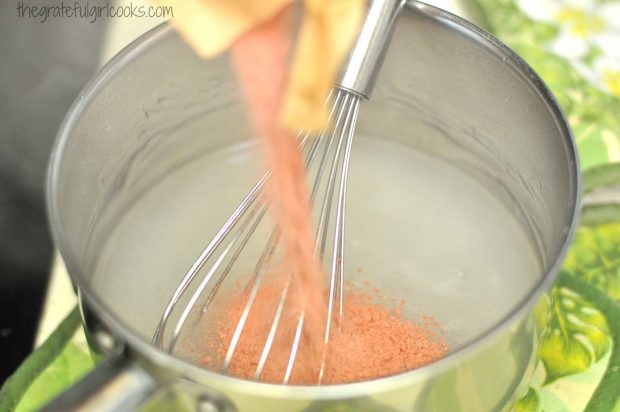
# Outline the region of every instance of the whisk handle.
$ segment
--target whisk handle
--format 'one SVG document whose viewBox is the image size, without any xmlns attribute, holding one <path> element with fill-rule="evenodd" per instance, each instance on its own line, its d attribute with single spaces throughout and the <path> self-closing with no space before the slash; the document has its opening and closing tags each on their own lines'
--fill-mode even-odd
<svg viewBox="0 0 620 412">
<path fill-rule="evenodd" d="M 337 86 L 350 90 L 369 99 L 388 47 L 393 31 L 395 21 L 406 0 L 368 0 L 368 12 L 362 26 L 357 40 L 341 73 L 341 79 Z"/>
</svg>

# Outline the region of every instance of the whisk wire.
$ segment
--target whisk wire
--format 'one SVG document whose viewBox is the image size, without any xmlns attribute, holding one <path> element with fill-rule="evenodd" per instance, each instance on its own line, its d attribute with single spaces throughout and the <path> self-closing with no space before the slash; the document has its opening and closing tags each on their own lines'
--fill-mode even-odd
<svg viewBox="0 0 620 412">
<path fill-rule="evenodd" d="M 358 111 L 360 97 L 355 94 L 350 94 L 350 103 L 346 108 L 345 120 L 340 131 L 336 150 L 328 178 L 328 186 L 321 213 L 321 223 L 323 227 L 320 256 L 323 257 L 329 218 L 329 213 L 325 213 L 332 208 L 334 186 L 337 176 L 337 170 L 341 170 L 335 226 L 336 230 L 332 255 L 332 262 L 330 274 L 326 323 L 324 335 L 324 348 L 319 373 L 318 384 L 321 384 L 323 378 L 327 353 L 327 346 L 330 334 L 333 315 L 335 295 L 339 295 L 339 303 L 338 318 L 341 322 L 344 295 L 343 291 L 344 275 L 344 212 L 346 188 L 347 170 L 349 165 L 351 146 L 354 133 L 355 121 L 351 120 L 351 116 L 356 116 Z M 344 158 L 339 158 L 344 143 Z"/>
<path fill-rule="evenodd" d="M 300 338 L 303 325 L 305 317 L 305 310 L 302 310 L 301 314 L 299 318 L 295 333 L 294 339 L 286 369 L 282 383 L 287 384 L 290 378 L 292 372 L 299 346 Z"/>
<path fill-rule="evenodd" d="M 314 255 L 328 271 L 328 298 L 323 338 L 324 344 L 318 379 L 318 385 L 322 382 L 327 356 L 327 346 L 335 317 L 342 328 L 344 296 L 344 246 L 346 191 L 352 141 L 361 98 L 369 98 L 393 30 L 395 20 L 405 0 L 369 0 L 367 14 L 343 71 L 337 89 L 327 99 L 331 107 L 329 118 L 330 125 L 314 136 L 307 132 L 298 134 L 300 150 L 306 154 L 304 167 L 308 175 L 311 170 L 315 172 L 310 198 L 312 204 L 320 204 L 320 213 L 314 215 L 315 223 Z M 209 286 L 208 293 L 195 320 L 200 321 L 220 291 L 225 280 L 231 276 L 236 263 L 242 261 L 243 250 L 254 250 L 249 244 L 254 234 L 263 235 L 258 229 L 270 205 L 263 195 L 266 183 L 272 172 L 267 171 L 244 198 L 184 275 L 168 301 L 153 337 L 153 344 L 172 353 L 179 338 L 192 315 L 192 311 Z M 274 228 L 245 287 L 243 296 L 246 300 L 225 353 L 222 367 L 224 374 L 228 371 L 252 308 L 275 253 L 280 237 L 280 229 Z M 290 291 L 296 274 L 290 269 L 280 293 L 264 344 L 254 374 L 254 380 L 259 379 L 270 356 L 287 301 L 292 299 Z M 295 332 L 282 381 L 285 385 L 291 378 L 298 353 L 308 307 L 303 307 L 297 315 Z M 177 315 L 177 307 L 183 307 L 171 333 L 165 333 L 169 320 Z M 194 281 L 209 261 L 211 265 L 199 283 Z M 187 300 L 186 291 L 196 283 L 196 288 Z M 319 166 L 312 165 L 321 149 Z M 333 238 L 328 238 L 328 231 L 332 228 Z M 307 148 L 307 142 L 314 137 L 312 144 Z M 327 244 L 332 241 L 333 245 L 327 250 Z"/>
<path fill-rule="evenodd" d="M 255 213 L 260 207 L 260 211 L 258 216 L 252 224 L 250 228 L 240 244 L 235 251 L 228 264 L 219 277 L 214 286 L 209 293 L 201 309 L 201 313 L 205 313 L 209 305 L 210 305 L 222 284 L 230 272 L 236 261 L 253 234 L 256 230 L 267 210 L 267 205 L 257 205 L 255 208 Z M 249 218 L 247 223 L 242 224 L 242 227 L 231 241 L 227 248 L 231 247 L 236 241 L 247 225 L 253 219 L 254 214 L 248 217 Z M 196 296 L 200 296 L 206 286 L 208 281 L 201 284 L 195 293 Z"/>
<path fill-rule="evenodd" d="M 344 218 L 346 183 L 354 127 L 360 99 L 359 95 L 343 89 L 337 89 L 330 95 L 331 107 L 328 118 L 331 125 L 314 136 L 307 132 L 298 133 L 300 150 L 306 153 L 304 165 L 306 171 L 315 170 L 313 183 L 309 200 L 314 203 L 321 187 L 320 210 L 315 229 L 315 256 L 322 260 L 325 253 L 330 217 L 333 213 L 335 189 L 339 184 L 336 204 L 335 233 L 329 278 L 328 309 L 325 328 L 324 343 L 328 343 L 335 303 L 338 302 L 338 318 L 342 317 L 344 272 L 343 268 L 344 252 Z M 216 257 L 183 308 L 170 335 L 166 349 L 172 353 L 193 309 L 209 285 L 215 281 L 209 290 L 196 320 L 200 320 L 211 304 L 264 218 L 269 207 L 268 201 L 262 196 L 266 182 L 272 172 L 267 171 L 244 198 L 231 216 L 207 245 L 182 279 L 168 303 L 156 331 L 153 342 L 163 348 L 166 325 L 179 301 L 198 274 L 213 257 Z M 274 228 L 245 288 L 246 300 L 226 351 L 222 366 L 222 372 L 227 373 L 256 299 L 260 287 L 267 272 L 280 240 L 279 228 Z M 287 274 L 253 377 L 259 379 L 270 356 L 290 290 L 293 272 Z M 282 381 L 286 385 L 292 375 L 304 327 L 305 311 L 301 310 L 296 321 L 296 328 Z M 318 378 L 320 384 L 325 363 L 325 351 Z M 318 165 L 313 168 L 313 162 L 320 158 Z"/>
<path fill-rule="evenodd" d="M 264 185 L 271 173 L 268 170 L 249 192 L 222 227 L 204 249 L 199 256 L 186 273 L 181 281 L 178 285 L 164 310 L 163 314 L 157 327 L 152 341 L 156 346 L 163 347 L 164 330 L 174 308 L 185 291 L 195 277 L 225 238 L 230 232 L 241 218 L 254 203 L 259 196 Z"/>
<path fill-rule="evenodd" d="M 328 341 L 332 318 L 334 298 L 339 277 L 336 276 L 341 268 L 342 250 L 339 244 L 338 235 L 342 229 L 340 223 L 339 215 L 342 211 L 342 203 L 339 195 L 339 202 L 336 215 L 336 233 L 332 255 L 332 262 L 330 274 L 330 279 L 329 296 L 325 335 L 325 343 L 329 342 Z M 348 132 L 351 111 L 355 104 L 346 108 L 348 112 L 343 126 L 341 130 L 334 158 L 329 175 L 328 185 L 325 202 L 323 206 L 323 211 L 331 209 L 331 204 L 333 200 L 334 186 L 336 181 L 338 166 L 341 160 L 340 157 L 345 138 L 353 134 Z M 325 227 L 327 227 L 329 220 L 329 213 L 324 213 Z M 321 246 L 324 249 L 327 230 L 324 231 Z M 342 192 L 342 186 L 338 193 Z M 354 100 L 355 96 L 350 96 Z"/>
<path fill-rule="evenodd" d="M 265 269 L 259 261 L 255 275 L 260 271 L 261 275 L 257 282 L 252 278 L 248 285 L 252 284 L 252 288 L 241 317 L 236 327 L 224 361 L 224 372 L 227 371 L 239 341 L 239 339 L 247 321 L 248 316 L 265 273 Z M 254 376 L 260 376 L 263 367 L 270 350 L 280 319 L 282 309 L 280 306 L 284 305 L 286 294 L 283 294 L 282 304 L 278 304 L 267 338 L 265 346 L 259 359 L 259 364 L 255 372 Z M 287 382 L 291 374 L 299 343 L 301 328 L 303 324 L 303 312 L 298 321 L 300 333 L 296 333 L 291 353 L 283 381 L 283 384 Z M 305 166 L 306 170 L 312 165 L 316 152 L 325 133 L 324 128 L 315 139 L 306 157 Z M 335 103 L 330 112 L 329 119 L 330 122 L 337 104 L 340 100 L 342 91 L 338 90 L 335 99 Z M 275 245 L 269 241 L 267 247 L 275 249 Z M 290 283 L 290 276 L 286 283 Z M 325 151 L 325 153 L 329 150 L 329 146 Z M 278 238 L 276 236 L 275 244 Z M 288 285 L 285 290 L 288 291 Z"/>
<path fill-rule="evenodd" d="M 270 329 L 264 346 L 253 378 L 255 381 L 259 379 L 261 375 L 270 352 L 280 320 L 290 285 L 291 282 L 292 272 L 289 272 L 289 274 L 282 290 Z"/>
<path fill-rule="evenodd" d="M 310 200 L 314 201 L 332 147 L 337 130 L 341 130 L 340 136 L 338 140 L 337 148 L 332 161 L 326 192 L 318 225 L 315 244 L 315 255 L 317 254 L 316 243 L 320 237 L 325 238 L 321 233 L 325 233 L 328 226 L 329 218 L 327 211 L 331 208 L 332 198 L 329 193 L 332 192 L 336 174 L 334 171 L 339 162 L 343 136 L 350 135 L 346 132 L 349 123 L 347 117 L 351 111 L 351 106 L 357 105 L 360 97 L 344 90 L 338 90 L 337 99 L 334 103 L 333 108 L 338 107 L 338 111 L 334 125 L 330 129 L 330 134 L 325 145 L 322 158 L 315 176 L 313 187 Z M 298 319 L 298 323 L 289 359 L 283 382 L 283 385 L 287 383 L 290 377 L 297 353 L 306 311 L 302 310 Z M 330 281 L 330 290 L 333 289 L 333 274 Z M 331 313 L 328 313 L 327 322 L 330 322 Z M 317 252 L 323 257 L 323 250 Z M 324 248 L 325 241 L 321 242 Z M 321 137 L 325 137 L 322 132 Z M 343 96 L 342 100 L 339 99 Z M 350 134 L 352 136 L 352 130 Z"/>
<path fill-rule="evenodd" d="M 356 128 L 357 119 L 359 108 L 359 96 L 352 107 L 351 124 L 347 132 L 347 138 L 343 163 L 340 186 L 338 208 L 336 213 L 337 225 L 338 230 L 336 236 L 339 247 L 335 253 L 339 267 L 339 288 L 338 288 L 340 300 L 339 305 L 339 319 L 342 320 L 344 295 L 344 243 L 346 200 L 347 185 L 350 159 L 354 132 Z"/>
<path fill-rule="evenodd" d="M 224 257 L 228 254 L 233 244 L 238 240 L 240 235 L 250 223 L 260 208 L 263 208 L 246 236 L 245 240 L 235 253 L 228 267 L 219 277 L 215 287 L 211 292 L 202 308 L 202 313 L 206 310 L 212 299 L 229 272 L 236 259 L 262 219 L 267 209 L 265 205 L 254 205 L 260 197 L 267 180 L 271 177 L 271 171 L 267 171 L 244 198 L 229 218 L 212 239 L 189 269 L 175 290 L 164 311 L 153 337 L 153 343 L 163 348 L 163 343 L 165 328 L 175 307 L 183 294 L 210 258 L 250 208 L 255 206 L 233 236 L 216 262 L 210 269 L 207 275 L 190 301 L 194 304 L 222 262 Z M 187 315 L 182 316 L 174 331 L 168 346 L 168 352 L 172 352 L 181 329 L 187 319 Z M 300 140 L 300 148 L 302 151 L 309 139 L 309 134 L 305 133 Z M 192 305 L 188 304 L 183 312 L 187 311 L 188 306 L 191 310 Z"/>
<path fill-rule="evenodd" d="M 258 292 L 259 287 L 266 272 L 276 247 L 279 236 L 279 231 L 275 230 L 272 234 L 268 242 L 268 244 L 261 256 L 256 266 L 252 277 L 248 285 L 251 283 L 252 285 L 248 298 L 234 332 L 225 357 L 222 370 L 225 374 L 228 370 L 232 357 L 239 342 L 241 335 L 246 323 L 253 303 Z"/>
<path fill-rule="evenodd" d="M 263 348 L 254 376 L 254 381 L 259 379 L 271 349 L 280 320 L 288 292 L 293 273 L 289 272 L 282 291 L 267 338 L 265 345 Z M 306 170 L 310 167 L 322 139 L 324 140 L 327 128 L 323 128 L 313 143 L 306 158 L 305 166 Z M 338 89 L 328 116 L 328 123 L 332 122 L 336 108 L 341 104 L 342 90 Z M 329 146 L 324 153 L 319 168 L 319 174 L 313 186 L 309 201 L 313 202 L 318 188 L 318 182 L 329 148 Z M 295 343 L 292 348 L 291 354 L 287 368 L 288 373 L 285 372 L 284 383 L 288 381 L 297 350 L 297 346 Z M 303 325 L 304 312 L 302 312 L 298 321 L 298 325 Z M 328 97 L 328 102 L 333 92 L 333 90 Z M 330 142 L 333 137 L 333 133 L 331 133 Z M 296 333 L 296 340 L 298 343 L 298 336 Z"/>
</svg>

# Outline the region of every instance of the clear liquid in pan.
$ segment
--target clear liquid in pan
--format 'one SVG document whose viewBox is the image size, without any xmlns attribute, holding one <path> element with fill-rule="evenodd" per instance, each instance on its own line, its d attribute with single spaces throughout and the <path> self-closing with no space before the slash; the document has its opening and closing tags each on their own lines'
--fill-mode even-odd
<svg viewBox="0 0 620 412">
<path fill-rule="evenodd" d="M 390 300 L 406 299 L 408 311 L 432 315 L 443 327 L 443 335 L 450 349 L 456 349 L 474 339 L 510 313 L 529 292 L 543 273 L 532 246 L 512 215 L 495 197 L 477 182 L 448 163 L 387 140 L 355 136 L 349 178 L 346 223 L 346 280 L 355 285 L 368 281 Z M 172 292 L 188 268 L 258 177 L 257 148 L 245 145 L 209 153 L 177 170 L 146 193 L 124 216 L 102 250 L 92 277 L 93 286 L 128 325 L 149 341 Z"/>
</svg>

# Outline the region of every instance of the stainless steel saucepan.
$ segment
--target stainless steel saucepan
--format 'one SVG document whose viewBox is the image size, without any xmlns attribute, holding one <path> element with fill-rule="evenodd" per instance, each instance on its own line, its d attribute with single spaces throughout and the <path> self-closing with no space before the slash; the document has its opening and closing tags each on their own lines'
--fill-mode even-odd
<svg viewBox="0 0 620 412">
<path fill-rule="evenodd" d="M 228 56 L 206 61 L 198 58 L 166 24 L 141 37 L 112 60 L 82 91 L 61 127 L 51 163 L 48 190 L 49 214 L 55 239 L 78 293 L 90 346 L 105 359 L 92 374 L 47 406 L 49 410 L 80 407 L 107 410 L 174 408 L 205 411 L 291 411 L 350 410 L 482 411 L 503 410 L 523 392 L 533 366 L 536 332 L 530 313 L 540 296 L 551 287 L 574 230 L 579 205 L 580 178 L 576 151 L 569 127 L 553 96 L 534 72 L 519 57 L 486 32 L 457 17 L 423 3 L 408 1 L 401 13 L 371 100 L 362 104 L 353 151 L 347 227 L 347 250 L 352 274 L 362 267 L 364 276 L 392 298 L 405 298 L 439 320 L 451 351 L 444 359 L 416 370 L 366 382 L 312 387 L 275 385 L 237 379 L 195 365 L 190 342 L 173 354 L 157 349 L 149 343 L 172 290 L 203 245 L 258 174 L 251 128 Z"/>
</svg>

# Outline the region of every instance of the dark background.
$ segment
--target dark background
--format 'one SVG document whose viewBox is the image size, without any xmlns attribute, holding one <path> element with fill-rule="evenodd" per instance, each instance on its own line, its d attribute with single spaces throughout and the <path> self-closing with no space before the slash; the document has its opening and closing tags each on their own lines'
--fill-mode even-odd
<svg viewBox="0 0 620 412">
<path fill-rule="evenodd" d="M 46 217 L 44 191 L 47 162 L 57 130 L 72 101 L 96 70 L 106 27 L 105 20 L 92 23 L 83 20 L 63 19 L 49 20 L 43 23 L 32 19 L 18 19 L 17 0 L 1 0 L 0 5 L 0 386 L 32 350 L 36 330 L 50 270 L 52 247 Z M 32 0 L 29 5 L 46 4 L 51 2 Z"/>
</svg>

